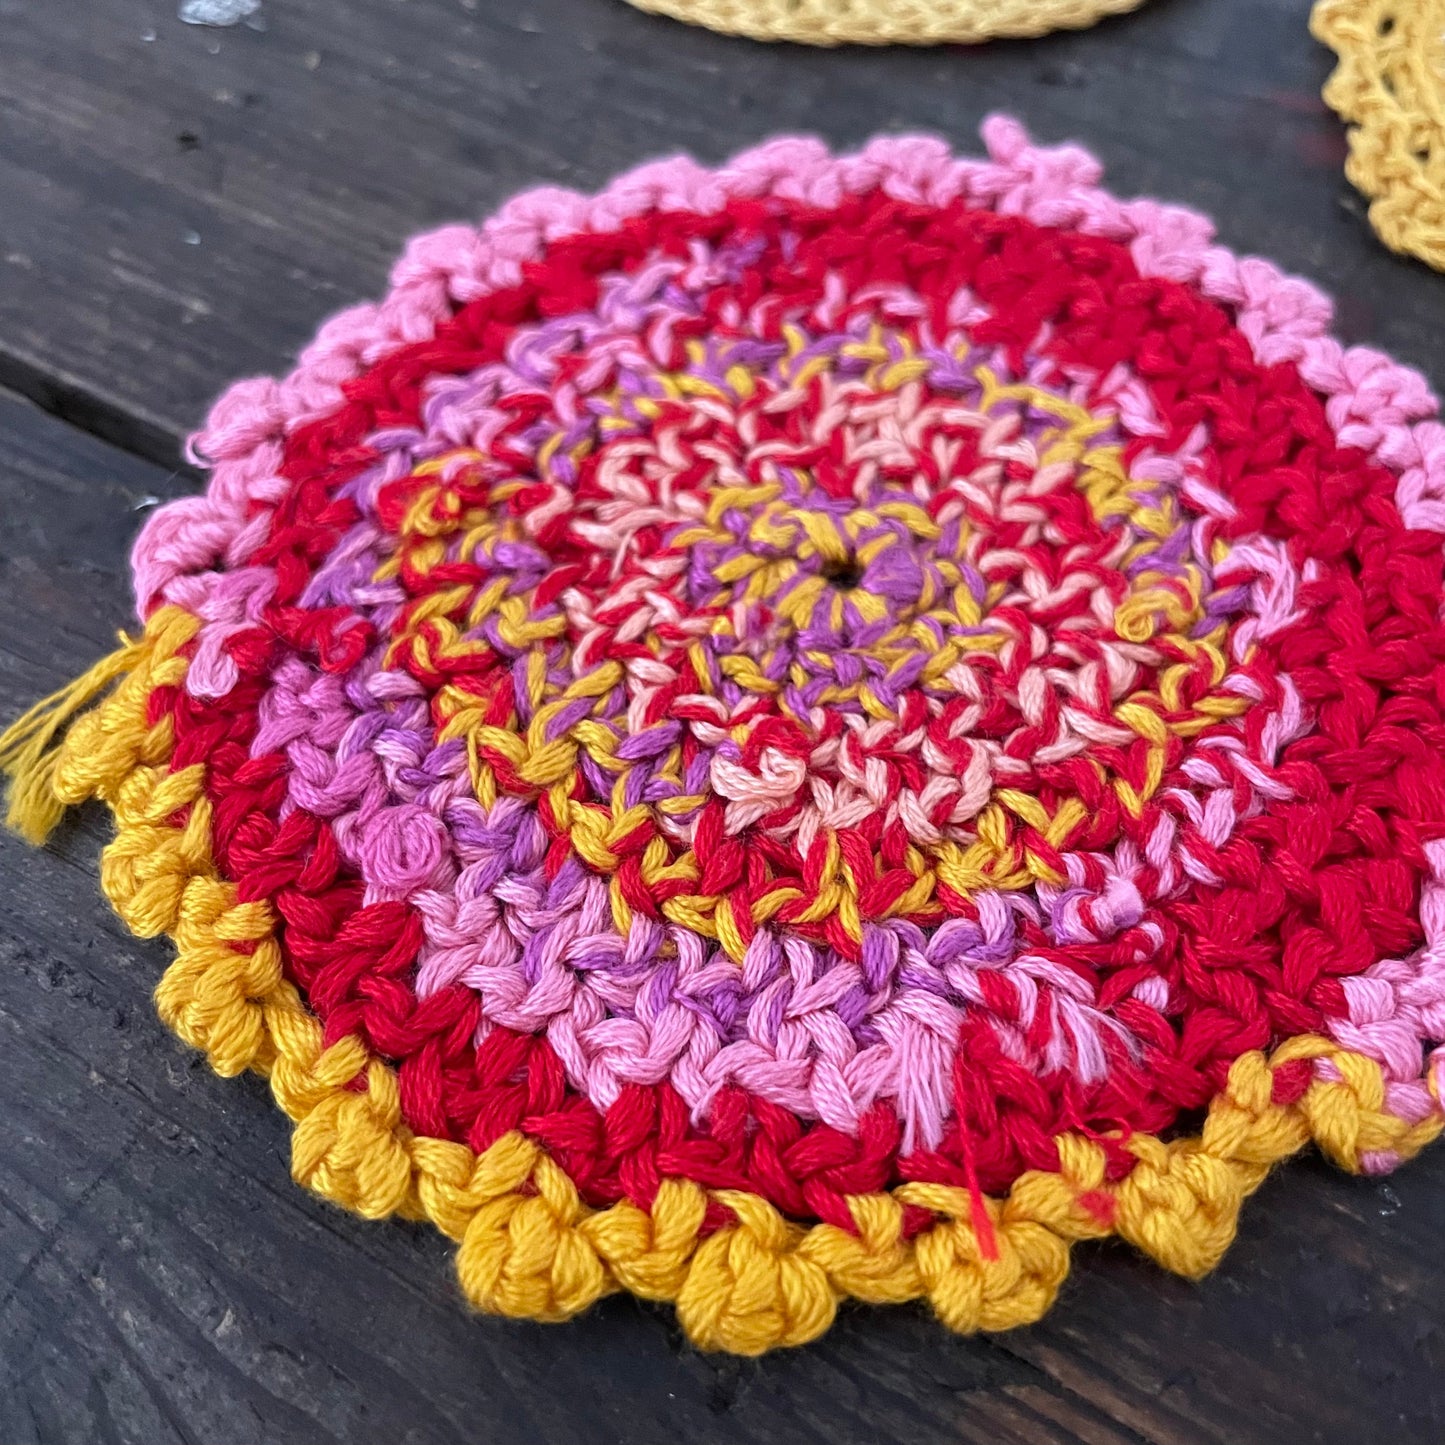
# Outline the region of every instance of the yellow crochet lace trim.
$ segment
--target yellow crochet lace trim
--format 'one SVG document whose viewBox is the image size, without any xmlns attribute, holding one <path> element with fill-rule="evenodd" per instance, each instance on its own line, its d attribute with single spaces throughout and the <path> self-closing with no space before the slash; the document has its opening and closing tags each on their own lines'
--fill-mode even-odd
<svg viewBox="0 0 1445 1445">
<path fill-rule="evenodd" d="M 1340 62 L 1324 88 L 1324 99 L 1350 126 L 1346 177 L 1371 200 L 1368 218 L 1385 245 L 1445 271 L 1445 0 L 1318 0 L 1311 18 L 1311 32 L 1336 52 Z"/>
<path fill-rule="evenodd" d="M 779 0 L 777 0 L 629 0 L 638 8 L 723 32 L 769 41 L 792 41 L 816 45 L 976 43 L 995 38 L 1035 37 L 1054 30 L 1087 27 L 1103 17 L 1136 9 L 1142 0 Z"/>
<path fill-rule="evenodd" d="M 274 917 L 266 901 L 245 902 L 214 867 L 203 765 L 171 770 L 174 737 L 169 715 L 148 725 L 147 703 L 156 688 L 181 685 L 197 620 L 177 607 L 156 612 L 142 637 L 52 702 L 69 713 L 121 671 L 121 679 L 101 705 L 77 719 L 54 755 L 30 756 L 30 741 L 48 721 L 32 711 L 0 745 L 12 773 L 12 824 L 37 836 L 53 819 L 53 808 L 99 796 L 113 812 L 117 833 L 102 855 L 102 886 L 120 916 L 137 936 L 170 935 L 178 953 L 155 991 L 160 1016 L 224 1076 L 252 1069 L 268 1077 L 276 1100 L 293 1122 L 292 1171 L 295 1180 L 364 1217 L 426 1217 L 458 1244 L 458 1274 L 467 1297 L 481 1310 L 543 1320 L 563 1320 L 617 1289 L 675 1304 L 683 1329 L 699 1347 L 752 1355 L 819 1337 L 848 1297 L 882 1304 L 926 1297 L 945 1324 L 959 1331 L 1000 1330 L 1035 1321 L 1049 1307 L 1066 1275 L 1071 1243 L 1116 1232 L 1176 1272 L 1197 1277 L 1212 1268 L 1234 1237 L 1240 1207 L 1273 1165 L 1312 1141 L 1348 1170 L 1373 1150 L 1411 1156 L 1442 1131 L 1438 1116 L 1413 1126 L 1387 1110 L 1381 1069 L 1370 1059 L 1309 1035 L 1238 1058 L 1198 1137 L 1167 1142 L 1142 1134 L 1128 1142 L 1139 1163 L 1120 1183 L 1106 1179 L 1103 1149 L 1082 1136 L 1059 1136 L 1060 1170 L 1024 1174 L 1003 1199 L 977 1200 L 958 1188 L 916 1183 L 849 1200 L 856 1230 L 793 1223 L 757 1195 L 667 1179 L 648 1210 L 628 1202 L 597 1210 L 583 1202 L 568 1174 L 534 1140 L 512 1132 L 478 1155 L 462 1144 L 414 1135 L 403 1121 L 395 1072 L 355 1035 L 325 1045 L 322 1027 L 284 976 Z M 1274 1070 L 1301 1059 L 1317 1061 L 1314 1080 L 1294 1104 L 1274 1103 Z M 734 1221 L 704 1236 L 702 1224 L 711 1200 L 726 1206 Z M 933 1223 L 906 1239 L 904 1205 L 930 1210 Z"/>
</svg>

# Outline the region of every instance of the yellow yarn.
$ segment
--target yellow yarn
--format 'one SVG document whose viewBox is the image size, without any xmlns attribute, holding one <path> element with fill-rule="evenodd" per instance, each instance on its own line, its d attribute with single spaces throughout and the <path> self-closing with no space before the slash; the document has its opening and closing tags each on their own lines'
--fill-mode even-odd
<svg viewBox="0 0 1445 1445">
<path fill-rule="evenodd" d="M 120 915 L 137 934 L 170 934 L 178 951 L 155 993 L 162 1018 L 225 1075 L 251 1068 L 267 1076 L 278 1103 L 293 1121 L 292 1172 L 297 1181 L 365 1217 L 426 1217 L 458 1244 L 457 1269 L 464 1293 L 480 1310 L 544 1320 L 563 1320 L 617 1289 L 676 1304 L 682 1327 L 699 1347 L 750 1355 L 818 1338 L 846 1298 L 887 1304 L 922 1298 L 956 1331 L 1002 1330 L 1035 1321 L 1048 1309 L 1066 1275 L 1071 1243 L 1119 1232 L 1171 1270 L 1195 1277 L 1211 1269 L 1234 1237 L 1240 1207 L 1271 1167 L 1313 1139 L 1344 1168 L 1356 1171 L 1371 1150 L 1412 1155 L 1441 1132 L 1438 1116 L 1412 1126 L 1387 1110 L 1380 1066 L 1323 1038 L 1303 1037 L 1237 1059 L 1197 1138 L 1171 1141 L 1135 1135 L 1127 1142 L 1138 1163 L 1120 1183 L 1106 1179 L 1104 1149 L 1082 1136 L 1059 1137 L 1059 1170 L 1026 1172 L 1003 1199 L 974 1200 L 965 1189 L 919 1182 L 848 1201 L 856 1230 L 794 1224 L 757 1195 L 666 1179 L 648 1210 L 626 1201 L 601 1210 L 587 1206 L 564 1170 L 535 1141 L 511 1132 L 478 1156 L 462 1144 L 414 1136 L 403 1121 L 395 1073 L 353 1036 L 325 1046 L 321 1026 L 284 978 L 269 905 L 244 901 L 214 867 L 201 766 L 169 771 L 170 724 L 146 724 L 150 693 L 182 681 L 195 618 L 168 607 L 153 617 L 143 637 L 65 692 L 42 722 L 29 715 L 4 742 L 5 756 L 42 771 L 54 798 L 24 807 L 19 822 L 37 833 L 56 807 L 97 795 L 113 809 L 117 833 L 102 857 L 102 885 Z M 77 720 L 53 757 L 34 754 L 30 738 L 53 735 L 82 701 L 124 670 L 125 677 L 98 708 Z M 1316 1065 L 1316 1076 L 1296 1103 L 1274 1103 L 1274 1071 L 1302 1059 Z M 905 1239 L 905 1205 L 925 1209 L 933 1222 Z M 703 1237 L 709 1203 L 724 1205 L 732 1221 Z M 975 1228 L 978 1206 L 988 1215 L 987 1240 Z"/>
<path fill-rule="evenodd" d="M 53 788 L 53 774 L 58 755 L 53 743 L 67 723 L 87 706 L 112 682 L 130 671 L 139 657 L 137 645 L 121 632 L 121 648 L 99 662 L 67 686 L 33 705 L 0 735 L 0 772 L 12 779 L 7 794 L 6 825 L 33 843 L 41 843 L 59 822 L 66 806 Z"/>
<path fill-rule="evenodd" d="M 1445 269 L 1445 0 L 1318 0 L 1311 17 L 1311 32 L 1336 52 L 1340 62 L 1324 88 L 1324 100 L 1350 125 L 1347 179 L 1370 199 L 1369 220 L 1389 248 L 1418 257 L 1438 269 Z"/>
<path fill-rule="evenodd" d="M 1143 0 L 629 0 L 638 8 L 726 33 L 767 41 L 792 41 L 815 45 L 976 43 L 995 38 L 1037 37 L 1053 30 L 1083 28 L 1104 17 L 1135 9 Z"/>
</svg>

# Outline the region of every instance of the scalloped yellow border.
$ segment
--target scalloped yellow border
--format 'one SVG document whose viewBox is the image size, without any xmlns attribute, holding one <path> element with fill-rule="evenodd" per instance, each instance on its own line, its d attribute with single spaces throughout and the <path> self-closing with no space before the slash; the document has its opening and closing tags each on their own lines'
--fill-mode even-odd
<svg viewBox="0 0 1445 1445">
<path fill-rule="evenodd" d="M 1378 236 L 1392 249 L 1418 258 L 1445 271 L 1445 0 L 1319 0 L 1310 17 L 1311 34 L 1336 52 L 1340 62 L 1323 89 L 1324 100 L 1350 127 L 1346 176 L 1371 202 L 1368 216 Z"/>
<path fill-rule="evenodd" d="M 1085 28 L 1106 17 L 1136 9 L 1144 0 L 629 0 L 636 8 L 721 32 L 766 41 L 790 41 L 820 46 L 906 44 L 977 43 L 998 38 L 1033 38 L 1055 30 Z"/>
<path fill-rule="evenodd" d="M 1173 1271 L 1197 1277 L 1213 1267 L 1234 1237 L 1241 1205 L 1274 1165 L 1312 1141 L 1352 1172 L 1372 1150 L 1412 1156 L 1445 1127 L 1438 1115 L 1413 1126 L 1385 1110 L 1385 1083 L 1377 1063 L 1314 1035 L 1290 1039 L 1268 1056 L 1254 1051 L 1236 1059 L 1198 1137 L 1173 1141 L 1137 1134 L 1127 1142 L 1138 1163 L 1120 1183 L 1106 1180 L 1103 1148 L 1079 1135 L 1059 1135 L 1060 1170 L 1021 1175 L 1005 1198 L 977 1201 L 964 1189 L 916 1182 L 848 1200 L 856 1230 L 793 1223 L 760 1196 L 666 1179 L 648 1211 L 627 1201 L 599 1210 L 584 1204 L 567 1173 L 534 1141 L 514 1131 L 479 1155 L 464 1145 L 413 1134 L 403 1122 L 395 1072 L 353 1035 L 325 1047 L 322 1028 L 284 974 L 273 913 L 265 901 L 243 902 L 214 866 L 203 766 L 169 769 L 175 739 L 169 716 L 147 725 L 147 704 L 154 689 L 181 685 L 198 620 L 177 607 L 155 613 L 144 633 L 76 685 L 28 712 L 0 741 L 0 763 L 16 775 L 9 822 L 32 836 L 44 834 L 64 807 L 98 796 L 113 812 L 117 833 L 102 855 L 101 885 L 121 918 L 137 936 L 170 935 L 178 952 L 155 992 L 161 1018 L 226 1077 L 252 1069 L 268 1077 L 277 1103 L 293 1121 L 292 1174 L 298 1182 L 364 1217 L 426 1217 L 458 1244 L 457 1269 L 465 1295 L 481 1310 L 543 1320 L 566 1319 L 616 1289 L 675 1304 L 682 1327 L 698 1347 L 750 1355 L 811 1340 L 826 1331 L 843 1299 L 893 1303 L 926 1297 L 945 1324 L 958 1331 L 1001 1330 L 1032 1322 L 1046 1312 L 1066 1275 L 1072 1242 L 1118 1233 Z M 1326 1061 L 1297 1103 L 1273 1103 L 1274 1070 L 1297 1060 Z M 50 747 L 56 729 L 117 677 L 109 697 L 75 721 L 57 750 Z M 912 1238 L 904 1238 L 904 1205 L 923 1206 L 935 1221 Z M 734 1221 L 700 1238 L 710 1201 L 725 1205 Z"/>
</svg>

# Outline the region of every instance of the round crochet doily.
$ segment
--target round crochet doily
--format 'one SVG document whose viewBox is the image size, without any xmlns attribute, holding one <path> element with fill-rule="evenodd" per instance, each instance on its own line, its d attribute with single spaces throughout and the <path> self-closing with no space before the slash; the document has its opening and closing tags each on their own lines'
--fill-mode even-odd
<svg viewBox="0 0 1445 1445">
<path fill-rule="evenodd" d="M 909 44 L 976 43 L 991 39 L 1036 37 L 1055 30 L 1084 28 L 1105 17 L 1136 9 L 1144 0 L 760 0 L 758 0 L 628 0 L 638 8 L 721 32 L 766 41 L 789 41 L 824 46 L 847 44 Z"/>
<path fill-rule="evenodd" d="M 1324 99 L 1350 127 L 1346 177 L 1370 200 L 1369 217 L 1374 230 L 1391 249 L 1414 256 L 1445 271 L 1445 0 L 1319 0 L 1310 19 L 1313 34 L 1336 52 L 1340 62 L 1325 86 Z"/>
<path fill-rule="evenodd" d="M 39 836 L 63 805 L 98 794 L 118 820 L 102 883 L 131 928 L 177 941 L 157 998 L 165 1019 L 224 1073 L 261 1069 L 295 1125 L 295 1178 L 365 1216 L 427 1216 L 458 1243 L 462 1287 L 482 1309 L 555 1320 L 618 1288 L 672 1302 L 700 1346 L 752 1353 L 818 1336 L 842 1299 L 928 1300 L 953 1329 L 1001 1329 L 1038 1318 L 1062 1282 L 1072 1241 L 1119 1233 L 1177 1272 L 1208 1271 L 1268 1167 L 1314 1139 L 1347 1169 L 1385 1171 L 1440 1132 L 1435 1042 L 1445 1036 L 1444 433 L 1419 375 L 1329 337 L 1330 305 L 1313 287 L 1215 245 L 1203 218 L 1156 202 L 1114 200 L 1085 151 L 1032 148 L 1015 122 L 992 120 L 987 160 L 955 159 L 938 140 L 893 137 L 837 159 L 815 140 L 779 139 L 712 171 L 681 158 L 641 167 L 594 198 L 548 188 L 410 245 L 388 298 L 326 324 L 290 379 L 235 386 L 193 443 L 214 474 L 207 493 L 160 509 L 133 555 L 143 634 L 0 742 L 19 826 Z M 112 692 L 50 749 L 55 731 L 109 682 Z"/>
</svg>

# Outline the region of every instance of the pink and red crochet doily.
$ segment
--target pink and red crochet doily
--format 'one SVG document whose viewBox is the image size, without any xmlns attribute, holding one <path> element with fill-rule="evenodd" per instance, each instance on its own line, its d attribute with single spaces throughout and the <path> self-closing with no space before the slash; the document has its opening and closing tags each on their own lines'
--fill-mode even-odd
<svg viewBox="0 0 1445 1445">
<path fill-rule="evenodd" d="M 461 1241 L 468 1293 L 509 1313 L 560 1315 L 615 1286 L 675 1299 L 700 1342 L 747 1351 L 816 1335 L 841 1297 L 929 1297 L 955 1326 L 1016 1324 L 1048 1303 L 1071 1239 L 1119 1230 L 1177 1269 L 1208 1268 L 1263 1169 L 1313 1135 L 1350 1167 L 1382 1171 L 1440 1129 L 1434 1045 L 1445 1036 L 1444 434 L 1422 378 L 1375 352 L 1335 342 L 1319 291 L 1215 245 L 1201 217 L 1100 191 L 1098 165 L 1078 148 L 1034 149 L 1014 122 L 992 120 L 987 160 L 957 160 L 934 139 L 882 139 L 843 159 L 810 140 L 777 140 L 715 171 L 678 159 L 637 169 L 595 198 L 546 189 L 410 245 L 387 300 L 329 322 L 289 380 L 237 385 L 194 443 L 212 485 L 152 518 L 134 554 L 140 605 L 155 643 L 140 703 L 156 766 L 198 781 L 172 829 L 205 810 L 208 866 L 239 907 L 262 908 L 280 973 L 242 999 L 260 1021 L 251 1064 L 352 1062 L 315 1089 L 336 1122 L 297 1172 L 355 1208 L 428 1212 Z M 215 1050 L 204 965 L 182 979 L 169 1011 Z M 277 998 L 304 1005 L 310 1043 L 287 1045 Z"/>
</svg>

